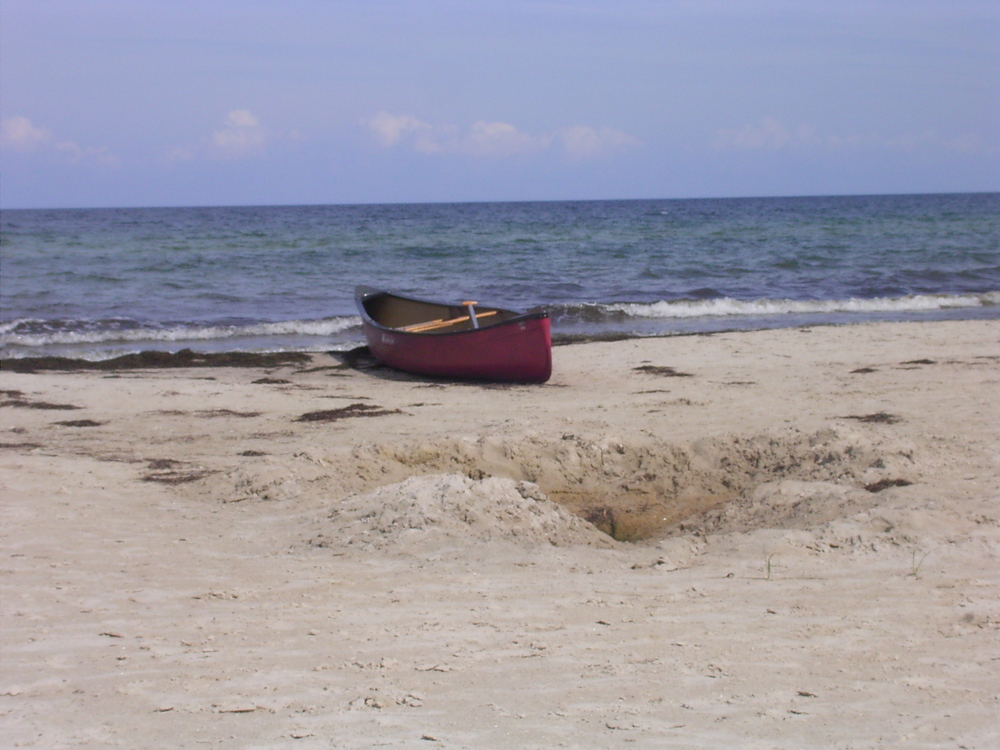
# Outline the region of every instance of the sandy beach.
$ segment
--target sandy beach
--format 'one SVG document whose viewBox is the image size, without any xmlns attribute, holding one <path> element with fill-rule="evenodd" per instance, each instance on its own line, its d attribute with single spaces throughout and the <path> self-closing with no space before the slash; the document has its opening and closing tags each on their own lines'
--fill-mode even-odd
<svg viewBox="0 0 1000 750">
<path fill-rule="evenodd" d="M 553 379 L 539 387 L 433 381 L 396 373 L 360 357 L 326 354 L 254 366 L 127 367 L 111 370 L 0 371 L 1 616 L 0 743 L 3 747 L 297 748 L 997 748 L 1000 737 L 1000 321 L 957 321 L 820 327 L 585 343 L 555 348 Z"/>
</svg>

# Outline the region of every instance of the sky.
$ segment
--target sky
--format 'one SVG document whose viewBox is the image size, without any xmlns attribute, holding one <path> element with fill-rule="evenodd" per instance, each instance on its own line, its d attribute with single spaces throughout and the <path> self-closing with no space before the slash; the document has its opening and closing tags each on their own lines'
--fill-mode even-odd
<svg viewBox="0 0 1000 750">
<path fill-rule="evenodd" d="M 0 208 L 323 204 L 718 197 L 999 191 L 1000 187 L 1000 3 L 995 0 L 293 0 L 4 0 L 0 9 Z"/>
</svg>

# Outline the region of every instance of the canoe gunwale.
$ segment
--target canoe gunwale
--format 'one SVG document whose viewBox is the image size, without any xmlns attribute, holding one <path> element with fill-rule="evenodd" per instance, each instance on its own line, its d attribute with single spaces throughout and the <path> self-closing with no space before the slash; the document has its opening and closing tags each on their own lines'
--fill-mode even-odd
<svg viewBox="0 0 1000 750">
<path fill-rule="evenodd" d="M 465 308 L 461 305 L 412 298 L 369 287 L 357 287 L 355 296 L 369 350 L 382 363 L 406 372 L 428 376 L 499 382 L 543 383 L 551 376 L 551 337 L 548 311 L 538 310 L 522 313 L 489 306 L 482 306 L 483 312 L 497 311 L 492 323 L 475 328 L 470 326 L 467 318 L 459 324 L 468 327 L 458 330 L 406 331 L 405 325 L 419 325 L 421 314 L 428 320 L 443 317 L 459 317 Z M 378 300 L 404 303 L 403 308 L 370 310 L 368 304 Z M 397 325 L 389 325 L 376 319 L 375 314 L 386 313 Z M 416 309 L 406 309 L 405 304 L 412 304 Z"/>
<path fill-rule="evenodd" d="M 383 290 L 367 287 L 358 287 L 355 296 L 358 308 L 363 320 L 370 325 L 380 330 L 393 333 L 394 335 L 426 337 L 458 336 L 477 333 L 487 330 L 531 320 L 549 318 L 549 313 L 543 309 L 521 313 L 494 306 L 483 306 L 483 312 L 505 313 L 511 316 L 484 324 L 479 327 L 453 331 L 409 331 L 404 328 L 386 325 L 372 317 L 365 304 L 366 299 L 382 295 L 407 301 L 439 307 L 461 307 L 456 303 L 451 305 L 397 294 Z"/>
</svg>

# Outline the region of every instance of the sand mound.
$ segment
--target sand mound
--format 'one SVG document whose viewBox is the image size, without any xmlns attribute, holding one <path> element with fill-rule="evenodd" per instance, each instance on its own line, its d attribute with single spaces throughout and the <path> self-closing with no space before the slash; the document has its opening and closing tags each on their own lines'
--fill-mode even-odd
<svg viewBox="0 0 1000 750">
<path fill-rule="evenodd" d="M 379 550 L 389 548 L 413 551 L 502 540 L 529 546 L 546 545 L 562 546 L 581 545 L 608 547 L 615 543 L 590 524 L 547 499 L 537 486 L 531 483 L 496 477 L 474 480 L 459 474 L 414 476 L 402 482 L 343 499 L 330 511 L 322 532 L 310 542 L 316 546 Z"/>
</svg>

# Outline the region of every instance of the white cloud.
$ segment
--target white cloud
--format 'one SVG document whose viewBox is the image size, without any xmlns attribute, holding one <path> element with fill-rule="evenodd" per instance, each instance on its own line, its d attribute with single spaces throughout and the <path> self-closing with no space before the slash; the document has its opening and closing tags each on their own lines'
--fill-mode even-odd
<svg viewBox="0 0 1000 750">
<path fill-rule="evenodd" d="M 240 159 L 256 155 L 262 152 L 265 141 L 265 133 L 259 122 L 258 118 L 249 111 L 244 109 L 229 111 L 224 127 L 213 132 L 210 143 L 211 154 L 217 158 L 224 159 Z"/>
<path fill-rule="evenodd" d="M 559 136 L 566 154 L 574 159 L 586 159 L 600 157 L 622 149 L 642 145 L 638 139 L 622 131 L 608 127 L 595 128 L 590 126 L 574 126 L 560 131 Z"/>
<path fill-rule="evenodd" d="M 52 132 L 46 128 L 35 127 L 29 118 L 22 116 L 14 116 L 0 121 L 0 144 L 3 148 L 23 152 L 37 151 L 52 161 L 76 165 L 81 164 L 106 168 L 118 168 L 121 160 L 106 147 L 82 147 L 75 142 L 66 140 L 55 142 Z"/>
<path fill-rule="evenodd" d="M 158 160 L 160 164 L 169 167 L 206 158 L 221 160 L 242 160 L 263 155 L 267 147 L 276 143 L 299 143 L 306 139 L 296 128 L 287 132 L 276 132 L 264 127 L 258 117 L 248 109 L 236 109 L 229 112 L 221 126 L 213 131 L 198 144 L 176 144 L 161 154 Z"/>
<path fill-rule="evenodd" d="M 409 115 L 394 115 L 383 111 L 371 119 L 361 121 L 374 135 L 381 146 L 391 148 L 401 145 L 423 154 L 463 154 L 481 158 L 503 158 L 544 148 L 548 141 L 521 132 L 508 123 L 478 121 L 464 134 L 455 126 L 435 126 Z"/>
<path fill-rule="evenodd" d="M 405 115 L 393 115 L 383 111 L 371 119 L 362 121 L 376 136 L 382 145 L 388 147 L 394 146 L 400 142 L 405 135 L 431 130 L 431 126 L 411 116 Z"/>
<path fill-rule="evenodd" d="M 492 157 L 503 158 L 539 150 L 548 146 L 548 138 L 536 137 L 518 131 L 514 126 L 507 123 L 478 121 L 474 123 L 469 133 L 457 143 L 455 150 L 478 157 Z"/>
<path fill-rule="evenodd" d="M 479 158 L 499 159 L 543 151 L 558 143 L 569 157 L 579 160 L 600 157 L 628 147 L 640 145 L 639 140 L 622 131 L 607 127 L 576 126 L 563 129 L 553 134 L 535 135 L 521 131 L 512 124 L 499 121 L 476 121 L 465 131 L 453 125 L 436 126 L 408 115 L 393 115 L 384 111 L 361 123 L 374 134 L 379 144 L 385 148 L 402 147 L 426 154 L 457 154 Z"/>
<path fill-rule="evenodd" d="M 28 118 L 21 115 L 3 119 L 0 123 L 0 145 L 18 151 L 29 151 L 50 141 L 52 137 L 51 132 L 43 128 L 36 128 Z"/>
</svg>

